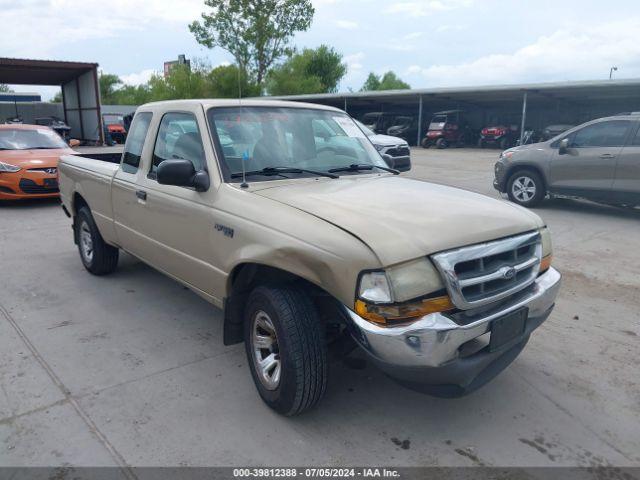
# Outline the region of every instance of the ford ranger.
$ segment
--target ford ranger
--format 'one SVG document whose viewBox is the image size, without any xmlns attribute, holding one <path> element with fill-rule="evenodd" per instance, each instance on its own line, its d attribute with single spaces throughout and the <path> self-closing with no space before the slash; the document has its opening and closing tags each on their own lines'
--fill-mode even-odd
<svg viewBox="0 0 640 480">
<path fill-rule="evenodd" d="M 73 219 L 74 238 L 84 267 L 94 275 L 108 274 L 117 267 L 119 250 L 124 250 L 191 289 L 224 311 L 223 342 L 228 345 L 243 342 L 256 388 L 266 404 L 284 415 L 296 415 L 319 403 L 327 384 L 328 351 L 337 345 L 360 347 L 384 372 L 406 386 L 440 396 L 461 396 L 487 383 L 513 361 L 553 308 L 561 276 L 551 265 L 552 251 L 549 231 L 538 216 L 522 207 L 462 190 L 406 178 L 387 166 L 365 134 L 346 113 L 331 107 L 299 103 L 269 101 L 191 100 L 153 103 L 138 107 L 120 160 L 73 155 L 62 156 L 58 169 L 63 210 Z M 317 123 L 337 139 L 313 135 Z"/>
</svg>

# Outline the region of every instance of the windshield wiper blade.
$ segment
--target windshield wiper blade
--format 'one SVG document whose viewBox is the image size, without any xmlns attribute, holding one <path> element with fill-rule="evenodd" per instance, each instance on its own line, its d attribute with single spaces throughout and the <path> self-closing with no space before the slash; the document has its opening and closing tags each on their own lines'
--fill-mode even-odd
<svg viewBox="0 0 640 480">
<path fill-rule="evenodd" d="M 330 173 L 339 172 L 353 171 L 353 172 L 357 171 L 372 170 L 373 168 L 377 168 L 394 174 L 395 175 L 401 174 L 398 170 L 387 167 L 383 167 L 378 165 L 368 164 L 350 164 L 352 165 L 341 167 L 335 168 L 328 170 Z"/>
<path fill-rule="evenodd" d="M 265 176 L 286 174 L 287 173 L 308 173 L 314 175 L 326 177 L 335 179 L 340 177 L 339 176 L 331 173 L 313 170 L 294 167 L 266 167 L 260 170 L 254 170 L 245 172 L 244 175 L 247 176 L 263 175 Z M 241 178 L 244 174 L 241 172 L 235 172 L 231 174 L 231 178 Z"/>
</svg>

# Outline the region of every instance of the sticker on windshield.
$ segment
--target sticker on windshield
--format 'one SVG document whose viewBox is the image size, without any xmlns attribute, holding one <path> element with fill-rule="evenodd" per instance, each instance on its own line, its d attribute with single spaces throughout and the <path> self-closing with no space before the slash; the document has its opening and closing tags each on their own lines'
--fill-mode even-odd
<svg viewBox="0 0 640 480">
<path fill-rule="evenodd" d="M 351 137 L 360 138 L 365 138 L 365 135 L 351 119 L 345 116 L 334 116 L 333 119 L 341 128 L 347 136 Z"/>
</svg>

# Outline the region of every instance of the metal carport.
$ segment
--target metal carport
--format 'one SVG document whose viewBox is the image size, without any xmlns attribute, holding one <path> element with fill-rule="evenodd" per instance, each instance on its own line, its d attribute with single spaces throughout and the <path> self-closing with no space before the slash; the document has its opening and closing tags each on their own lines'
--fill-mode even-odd
<svg viewBox="0 0 640 480">
<path fill-rule="evenodd" d="M 625 111 L 640 111 L 640 79 L 623 80 L 581 81 L 531 84 L 440 88 L 300 95 L 273 97 L 280 99 L 318 103 L 334 106 L 343 109 L 357 118 L 370 111 L 390 111 L 417 116 L 419 126 L 416 140 L 418 145 L 426 123 L 434 112 L 451 109 L 463 109 L 471 123 L 478 129 L 499 118 L 524 126 L 539 129 L 550 124 L 568 123 L 579 124 L 592 119 Z"/>
<path fill-rule="evenodd" d="M 65 120 L 71 128 L 71 136 L 85 142 L 104 143 L 100 105 L 100 97 L 97 68 L 98 64 L 94 63 L 4 58 L 0 58 L 0 83 L 20 85 L 47 85 L 60 86 L 62 90 L 63 106 Z"/>
</svg>

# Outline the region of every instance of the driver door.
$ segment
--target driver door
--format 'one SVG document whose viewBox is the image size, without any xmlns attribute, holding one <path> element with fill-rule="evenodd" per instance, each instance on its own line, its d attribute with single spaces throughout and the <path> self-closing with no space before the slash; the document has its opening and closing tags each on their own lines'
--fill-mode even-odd
<svg viewBox="0 0 640 480">
<path fill-rule="evenodd" d="M 220 300 L 219 286 L 225 275 L 216 265 L 213 246 L 217 238 L 214 229 L 215 221 L 213 204 L 215 190 L 212 186 L 207 192 L 199 192 L 191 187 L 158 184 L 156 177 L 157 168 L 164 161 L 174 159 L 191 160 L 196 171 L 209 171 L 202 134 L 207 131 L 201 108 L 193 105 L 193 108 L 185 107 L 178 111 L 163 112 L 151 154 L 151 160 L 137 186 L 145 198 L 140 200 L 144 213 L 138 217 L 138 228 L 149 241 L 140 256 L 157 268 L 179 279 L 205 294 Z"/>
<path fill-rule="evenodd" d="M 556 194 L 582 197 L 602 201 L 610 200 L 616 169 L 616 163 L 630 130 L 632 122 L 625 120 L 606 120 L 593 123 L 573 132 L 568 136 L 569 146 L 563 155 L 557 149 L 553 155 L 549 168 L 549 191 Z"/>
</svg>

